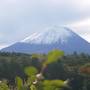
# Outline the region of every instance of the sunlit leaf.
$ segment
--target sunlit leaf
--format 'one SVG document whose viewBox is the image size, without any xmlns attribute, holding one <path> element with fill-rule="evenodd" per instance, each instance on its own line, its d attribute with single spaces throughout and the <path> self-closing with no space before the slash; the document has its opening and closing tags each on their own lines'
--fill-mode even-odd
<svg viewBox="0 0 90 90">
<path fill-rule="evenodd" d="M 57 61 L 58 59 L 64 55 L 64 52 L 59 50 L 52 50 L 54 51 L 50 51 L 47 56 L 47 60 L 45 61 L 43 65 L 44 65 L 44 66 Z"/>
<path fill-rule="evenodd" d="M 17 89 L 20 90 L 21 90 L 23 86 L 23 80 L 19 77 L 17 75 L 16 80 Z"/>
<path fill-rule="evenodd" d="M 60 88 L 66 87 L 63 80 L 44 80 L 43 85 L 44 86 L 44 90 L 63 90 Z"/>
<path fill-rule="evenodd" d="M 0 90 L 10 90 L 7 84 L 3 82 L 1 82 L 0 85 Z"/>
<path fill-rule="evenodd" d="M 28 76 L 32 76 L 37 74 L 38 70 L 34 67 L 26 67 L 24 70 L 25 74 Z"/>
<path fill-rule="evenodd" d="M 30 87 L 30 90 L 37 90 L 35 86 L 35 85 L 32 84 Z"/>
</svg>

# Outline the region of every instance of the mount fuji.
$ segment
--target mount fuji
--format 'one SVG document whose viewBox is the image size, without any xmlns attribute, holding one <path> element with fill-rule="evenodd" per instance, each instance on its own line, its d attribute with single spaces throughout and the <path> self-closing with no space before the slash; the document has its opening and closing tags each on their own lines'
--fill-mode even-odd
<svg viewBox="0 0 90 90">
<path fill-rule="evenodd" d="M 86 53 L 90 54 L 90 44 L 78 35 L 75 33 L 70 29 L 66 27 L 62 27 L 54 26 L 56 27 L 48 28 L 49 29 L 42 31 L 44 32 L 36 33 L 35 33 L 31 35 L 30 36 L 25 38 L 25 39 L 10 46 L 2 49 L 1 51 L 4 52 L 12 52 L 27 53 L 31 53 L 29 54 L 36 53 L 47 53 L 51 50 L 56 49 L 62 50 L 66 53 L 68 54 L 68 53 L 70 54 L 74 52 L 81 53 Z"/>
</svg>

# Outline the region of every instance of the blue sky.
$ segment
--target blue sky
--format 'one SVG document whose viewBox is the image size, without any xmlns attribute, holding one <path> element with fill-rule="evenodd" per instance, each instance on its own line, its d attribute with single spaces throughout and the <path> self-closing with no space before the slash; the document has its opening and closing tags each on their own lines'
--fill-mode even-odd
<svg viewBox="0 0 90 90">
<path fill-rule="evenodd" d="M 21 40 L 28 36 L 34 32 L 45 30 L 45 28 L 50 27 L 55 25 L 59 25 L 60 26 L 65 25 L 71 28 L 75 32 L 77 33 L 84 38 L 89 42 L 90 42 L 90 0 L 0 0 L 0 48 L 16 42 Z"/>
</svg>

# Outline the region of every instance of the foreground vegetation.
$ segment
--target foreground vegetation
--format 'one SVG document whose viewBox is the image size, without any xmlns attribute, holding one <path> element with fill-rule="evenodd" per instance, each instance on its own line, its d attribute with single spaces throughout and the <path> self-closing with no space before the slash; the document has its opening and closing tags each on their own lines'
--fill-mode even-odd
<svg viewBox="0 0 90 90">
<path fill-rule="evenodd" d="M 37 54 L 27 55 L 29 54 L 12 53 L 0 53 L 0 86 L 0 90 L 90 90 L 90 55 L 84 54 L 77 54 L 76 52 L 71 55 L 63 55 L 65 54 L 61 51 L 57 50 L 54 50 L 50 52 L 46 55 Z"/>
</svg>

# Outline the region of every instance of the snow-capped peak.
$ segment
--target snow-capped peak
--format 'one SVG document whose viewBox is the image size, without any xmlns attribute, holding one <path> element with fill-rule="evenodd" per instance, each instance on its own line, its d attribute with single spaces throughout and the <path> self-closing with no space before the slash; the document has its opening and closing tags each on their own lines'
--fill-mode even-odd
<svg viewBox="0 0 90 90">
<path fill-rule="evenodd" d="M 48 44 L 60 42 L 63 43 L 63 42 L 67 42 L 68 38 L 72 36 L 73 33 L 71 33 L 73 32 L 64 27 L 60 27 L 56 26 L 52 28 L 48 28 L 48 29 L 43 31 L 43 32 L 38 33 L 34 33 L 28 37 L 21 41 L 21 42 L 35 44 Z"/>
</svg>

